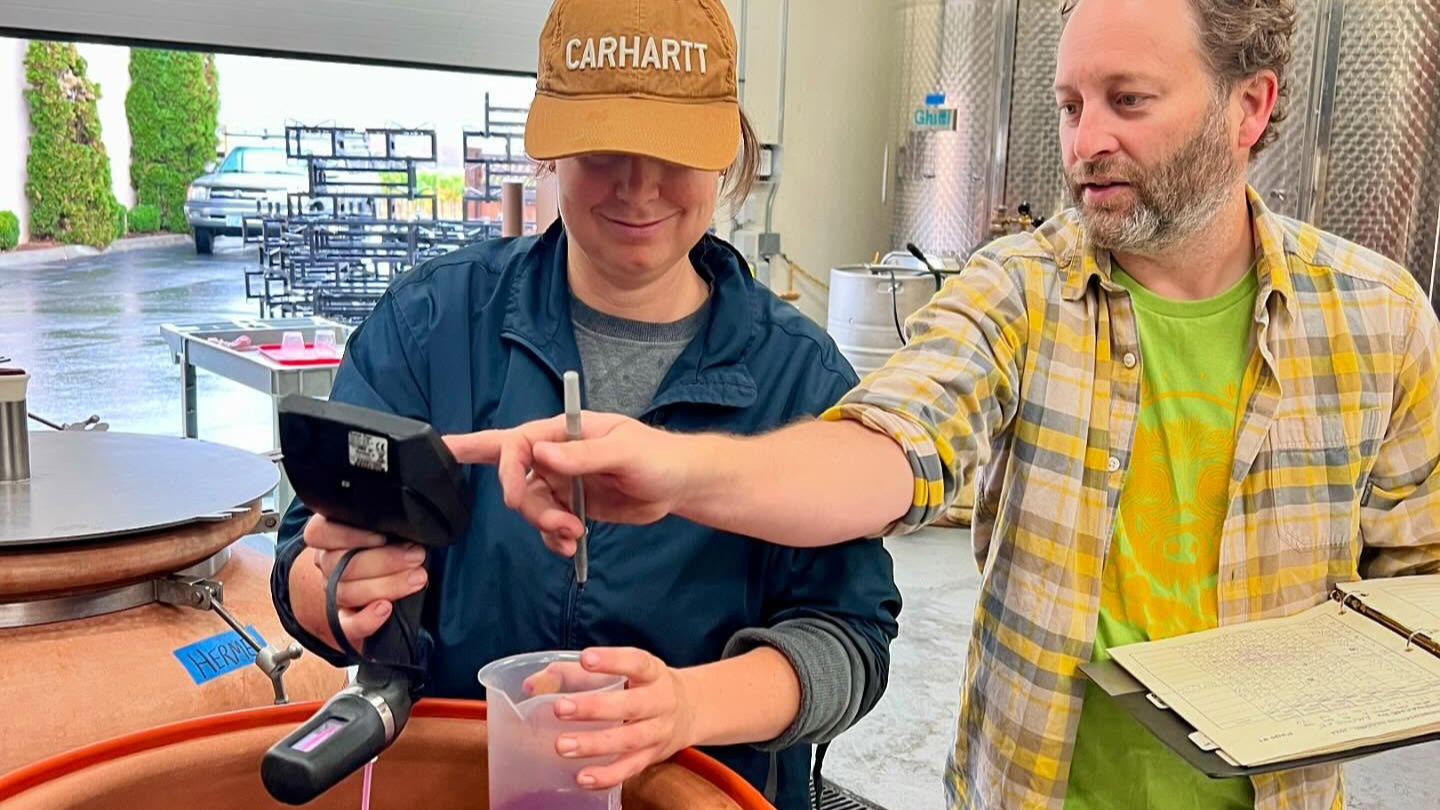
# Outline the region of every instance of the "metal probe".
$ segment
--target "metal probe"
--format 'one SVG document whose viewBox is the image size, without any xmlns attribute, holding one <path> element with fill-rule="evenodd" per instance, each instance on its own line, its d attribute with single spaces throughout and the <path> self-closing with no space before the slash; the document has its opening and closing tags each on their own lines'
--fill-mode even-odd
<svg viewBox="0 0 1440 810">
<path fill-rule="evenodd" d="M 571 478 L 571 507 L 581 524 L 581 533 L 577 541 L 577 545 L 574 562 L 577 584 L 585 584 L 588 578 L 588 528 L 586 524 L 586 510 L 583 480 L 579 475 Z M 581 401 L 580 378 L 576 371 L 566 371 L 563 376 L 567 440 L 573 441 L 582 439 L 581 422 Z"/>
</svg>

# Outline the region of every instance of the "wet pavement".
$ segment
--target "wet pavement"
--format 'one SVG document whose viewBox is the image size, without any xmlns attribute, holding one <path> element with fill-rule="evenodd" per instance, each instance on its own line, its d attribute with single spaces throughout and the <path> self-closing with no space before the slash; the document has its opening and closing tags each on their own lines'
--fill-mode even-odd
<svg viewBox="0 0 1440 810">
<path fill-rule="evenodd" d="M 180 435 L 179 367 L 174 365 L 159 332 L 159 325 L 258 315 L 256 304 L 244 298 L 243 271 L 256 254 L 236 240 L 218 241 L 214 256 L 197 256 L 189 245 L 122 253 L 21 268 L 0 268 L 0 353 L 31 372 L 30 410 L 59 421 L 76 421 L 96 412 L 118 431 Z M 945 806 L 940 774 L 953 737 L 959 680 L 979 583 L 966 531 L 928 530 L 917 536 L 888 540 L 905 600 L 900 639 L 893 645 L 890 689 L 871 715 L 833 744 L 824 770 L 829 778 L 890 810 L 923 810 Z M 1440 744 L 1431 744 L 1375 757 L 1346 767 L 1351 810 L 1416 810 L 1440 807 L 1440 788 L 1433 780 L 1440 763 Z M 270 449 L 270 405 L 266 396 L 201 371 L 198 378 L 201 437 L 258 451 Z"/>
<path fill-rule="evenodd" d="M 96 413 L 116 431 L 169 435 L 181 434 L 179 397 L 180 373 L 160 335 L 160 325 L 258 315 L 256 302 L 245 300 L 243 270 L 255 261 L 255 250 L 237 240 L 221 239 L 213 256 L 197 256 L 189 243 L 29 266 L 0 268 L 0 354 L 31 373 L 28 409 L 55 422 L 76 422 Z M 201 371 L 198 381 L 201 437 L 262 452 L 272 443 L 267 396 Z"/>
</svg>

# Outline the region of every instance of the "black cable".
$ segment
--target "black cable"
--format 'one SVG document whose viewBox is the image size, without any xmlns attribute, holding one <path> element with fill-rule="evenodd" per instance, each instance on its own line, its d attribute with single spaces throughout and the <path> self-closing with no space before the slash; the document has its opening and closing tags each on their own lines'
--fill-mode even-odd
<svg viewBox="0 0 1440 810">
<path fill-rule="evenodd" d="M 823 790 L 824 786 L 823 769 L 823 763 L 830 743 L 823 743 L 816 748 L 811 777 L 812 783 L 814 810 L 822 810 Z"/>
<path fill-rule="evenodd" d="M 892 267 L 889 272 L 891 282 L 890 291 L 892 299 L 892 314 L 896 331 L 902 347 L 908 342 L 902 327 L 898 313 L 898 282 Z"/>
<path fill-rule="evenodd" d="M 328 579 L 326 585 L 326 616 L 329 627 L 339 650 L 348 657 L 355 660 L 363 660 L 362 654 L 351 645 L 340 623 L 337 596 L 338 586 L 345 570 L 360 549 L 351 549 L 343 554 Z"/>
<path fill-rule="evenodd" d="M 423 679 L 424 669 L 413 662 L 418 661 L 418 649 L 414 629 L 393 612 L 391 618 L 396 622 L 409 654 L 409 662 L 380 661 L 366 656 L 351 645 L 340 623 L 337 595 L 338 586 L 346 569 L 356 554 L 364 549 L 352 549 L 343 554 L 328 579 L 326 585 L 326 619 L 338 649 L 355 664 L 376 664 L 410 673 L 417 684 Z"/>
<path fill-rule="evenodd" d="M 928 258 L 912 241 L 906 244 L 907 250 L 922 263 L 923 267 L 930 272 L 933 277 L 935 284 L 937 293 L 943 288 L 943 278 L 941 270 L 932 265 Z"/>
</svg>

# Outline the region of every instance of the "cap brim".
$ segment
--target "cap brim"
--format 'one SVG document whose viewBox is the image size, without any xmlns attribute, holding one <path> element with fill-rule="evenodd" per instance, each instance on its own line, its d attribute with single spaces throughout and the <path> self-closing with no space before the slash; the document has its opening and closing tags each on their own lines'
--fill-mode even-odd
<svg viewBox="0 0 1440 810">
<path fill-rule="evenodd" d="M 716 172 L 730 167 L 738 154 L 740 139 L 739 110 L 736 102 L 683 103 L 628 97 L 579 99 L 537 94 L 530 108 L 525 134 L 526 151 L 533 160 L 543 161 L 589 153 L 608 152 L 642 155 L 697 169 Z"/>
</svg>

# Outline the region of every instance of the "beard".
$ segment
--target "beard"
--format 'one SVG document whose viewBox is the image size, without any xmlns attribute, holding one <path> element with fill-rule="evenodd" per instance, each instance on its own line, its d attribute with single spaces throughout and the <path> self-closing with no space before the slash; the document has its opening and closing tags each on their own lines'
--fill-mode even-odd
<svg viewBox="0 0 1440 810">
<path fill-rule="evenodd" d="M 1090 161 L 1079 161 L 1064 172 L 1069 194 L 1091 243 L 1103 249 L 1149 255 L 1164 253 L 1196 234 L 1211 223 L 1229 197 L 1242 169 L 1229 147 L 1230 136 L 1220 103 L 1213 103 L 1200 130 L 1170 156 L 1151 168 L 1117 155 Z M 1083 186 L 1096 181 L 1129 184 L 1128 192 L 1120 199 L 1086 202 Z"/>
</svg>

